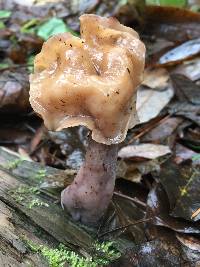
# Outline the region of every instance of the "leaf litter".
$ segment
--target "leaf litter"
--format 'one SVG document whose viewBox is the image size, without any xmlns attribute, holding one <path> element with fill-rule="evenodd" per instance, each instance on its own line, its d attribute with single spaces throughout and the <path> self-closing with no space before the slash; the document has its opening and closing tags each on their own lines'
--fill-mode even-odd
<svg viewBox="0 0 200 267">
<path fill-rule="evenodd" d="M 40 119 L 31 111 L 28 99 L 28 76 L 32 69 L 34 56 L 40 51 L 43 41 L 53 34 L 60 32 L 69 31 L 75 34 L 79 32 L 79 15 L 85 12 L 115 16 L 122 22 L 138 30 L 147 47 L 147 64 L 144 75 L 144 80 L 138 91 L 137 98 L 137 107 L 140 123 L 128 133 L 127 140 L 120 146 L 116 186 L 113 200 L 99 228 L 98 235 L 105 234 L 101 237 L 113 239 L 119 238 L 134 248 L 128 250 L 114 266 L 167 266 L 179 266 L 185 261 L 191 265 L 199 261 L 200 207 L 199 189 L 200 185 L 200 110 L 199 106 L 200 100 L 200 60 L 199 56 L 200 14 L 187 9 L 158 6 L 145 6 L 144 1 L 108 1 L 72 1 L 65 3 L 61 1 L 50 2 L 42 1 L 32 6 L 33 1 L 26 6 L 19 4 L 24 1 L 0 1 L 0 115 L 1 121 L 0 144 L 32 160 L 58 168 L 58 174 L 54 176 L 45 176 L 40 188 L 51 190 L 57 198 L 57 191 L 71 182 L 84 158 L 86 143 L 87 129 L 79 127 L 56 133 L 46 131 Z M 19 165 L 13 172 L 17 175 L 21 174 Z"/>
</svg>

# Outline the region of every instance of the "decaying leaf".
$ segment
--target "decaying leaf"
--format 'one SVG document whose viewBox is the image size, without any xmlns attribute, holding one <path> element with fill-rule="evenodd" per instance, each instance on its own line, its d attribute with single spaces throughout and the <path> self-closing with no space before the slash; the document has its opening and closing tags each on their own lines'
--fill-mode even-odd
<svg viewBox="0 0 200 267">
<path fill-rule="evenodd" d="M 195 237 L 182 234 L 177 233 L 176 236 L 177 238 L 183 245 L 188 247 L 189 249 L 197 251 L 200 253 L 200 243 L 199 239 L 195 238 Z"/>
<path fill-rule="evenodd" d="M 154 128 L 146 133 L 141 139 L 142 142 L 151 142 L 162 143 L 166 140 L 164 139 L 170 139 L 168 138 L 173 137 L 173 133 L 175 133 L 178 127 L 183 121 L 183 119 L 178 117 L 170 117 L 160 123 L 159 124 L 159 125 Z"/>
<path fill-rule="evenodd" d="M 148 205 L 147 212 L 147 216 L 152 217 L 154 218 L 153 223 L 153 224 L 166 227 L 171 229 L 177 232 L 182 233 L 192 234 L 192 233 L 196 234 L 200 234 L 200 228 L 198 223 L 194 223 L 188 222 L 188 221 L 175 218 L 169 215 L 170 210 L 168 201 L 167 196 L 163 188 L 158 184 L 151 190 L 148 196 L 147 205 Z"/>
<path fill-rule="evenodd" d="M 176 237 L 180 243 L 182 247 L 182 249 L 188 259 L 190 259 L 190 261 L 195 263 L 195 266 L 200 266 L 200 245 L 199 238 L 194 237 L 194 236 L 177 233 L 176 236 Z"/>
<path fill-rule="evenodd" d="M 171 213 L 171 215 L 176 217 L 188 219 L 187 220 L 197 221 L 200 220 L 200 213 L 197 212 L 194 216 L 193 214 L 200 209 L 200 197 L 199 199 L 200 193 L 200 171 L 197 169 L 192 169 L 192 170 L 189 177 L 187 184 L 182 188 L 181 189 L 179 197 L 176 202 L 176 204 L 174 208 Z"/>
<path fill-rule="evenodd" d="M 189 167 L 186 163 L 178 166 L 170 160 L 167 160 L 161 167 L 161 171 L 159 175 L 159 180 L 162 184 L 167 193 L 170 202 L 171 214 L 173 216 L 193 221 L 196 221 L 200 219 L 200 214 L 194 217 L 192 215 L 200 206 L 199 198 L 200 192 L 200 170 L 196 167 Z"/>
<path fill-rule="evenodd" d="M 128 158 L 139 157 L 149 159 L 155 159 L 157 158 L 165 155 L 171 153 L 171 151 L 168 146 L 153 144 L 149 144 L 145 143 L 147 144 L 131 145 L 121 148 L 117 155 L 121 158 Z"/>
<path fill-rule="evenodd" d="M 156 69 L 149 70 L 151 69 L 146 69 L 144 72 L 144 76 L 142 84 L 151 88 L 158 88 L 162 89 L 167 87 L 168 83 L 167 83 L 169 79 L 169 75 L 166 69 L 162 68 L 156 68 Z"/>
<path fill-rule="evenodd" d="M 194 159 L 192 158 L 196 156 L 199 154 L 194 151 L 178 143 L 177 142 L 175 149 L 175 154 L 176 156 L 174 160 L 177 163 L 175 164 L 179 164 L 186 160 L 191 159 L 189 160 Z"/>
<path fill-rule="evenodd" d="M 197 58 L 183 62 L 183 64 L 177 66 L 173 72 L 173 73 L 177 73 L 181 74 L 185 76 L 192 81 L 195 81 L 200 79 L 200 57 L 197 57 Z"/>
<path fill-rule="evenodd" d="M 126 180 L 128 180 L 135 183 L 140 183 L 142 179 L 142 176 L 150 173 L 154 171 L 159 172 L 160 168 L 160 165 L 159 160 L 151 160 L 133 161 L 126 161 L 122 160 L 118 162 L 117 171 L 117 178 L 122 178 Z"/>
<path fill-rule="evenodd" d="M 172 242 L 168 242 L 162 239 L 163 240 L 152 240 L 133 247 L 134 248 L 129 248 L 124 256 L 118 260 L 119 262 L 115 264 L 116 263 L 114 263 L 108 266 L 111 267 L 141 267 L 145 266 L 152 267 L 161 267 L 159 266 L 165 267 L 163 266 L 172 267 L 177 267 L 181 265 L 182 259 L 180 256 L 180 248 L 177 243 L 170 240 Z"/>
<path fill-rule="evenodd" d="M 0 76 L 0 108 L 1 112 L 4 112 L 13 113 L 17 111 L 27 111 L 30 106 L 28 98 L 29 98 L 29 89 L 28 76 L 26 72 L 22 71 L 12 72 L 8 70 L 9 71 L 4 71 Z"/>
<path fill-rule="evenodd" d="M 188 59 L 192 58 L 200 53 L 200 38 L 198 38 L 186 42 L 178 46 L 161 56 L 158 63 L 162 65 L 173 65 L 181 62 Z"/>
<path fill-rule="evenodd" d="M 185 101 L 186 102 L 175 102 L 170 104 L 168 108 L 170 114 L 183 117 L 188 119 L 190 120 L 199 126 L 200 126 L 200 118 L 199 114 L 200 110 L 200 106 L 198 105 L 194 105 L 189 103 Z"/>
<path fill-rule="evenodd" d="M 163 38 L 169 41 L 178 42 L 183 42 L 187 40 L 192 39 L 199 38 L 200 34 L 200 29 L 199 25 L 200 21 L 200 14 L 197 12 L 193 12 L 187 9 L 178 8 L 174 7 L 166 6 L 147 6 L 146 11 L 145 32 L 149 35 L 154 35 L 158 38 Z M 151 27 L 148 26 L 151 25 Z"/>
<path fill-rule="evenodd" d="M 175 89 L 175 93 L 181 102 L 186 101 L 195 105 L 200 105 L 200 86 L 196 85 L 196 84 L 186 77 L 180 74 L 172 74 L 171 77 L 173 85 Z"/>
<path fill-rule="evenodd" d="M 172 98 L 174 93 L 172 87 L 170 86 L 162 90 L 156 89 L 145 88 L 141 86 L 138 91 L 137 94 L 137 100 L 136 107 L 140 123 L 144 123 L 157 116 L 160 112 L 169 102 Z"/>
<path fill-rule="evenodd" d="M 39 184 L 41 191 L 51 192 L 55 200 L 59 200 L 59 191 L 72 182 L 79 166 L 84 159 L 88 131 L 83 127 L 65 130 L 61 132 L 47 132 L 41 125 L 41 121 L 31 114 L 24 113 L 29 109 L 28 94 L 29 90 L 27 68 L 31 66 L 34 55 L 40 51 L 44 39 L 59 31 L 79 31 L 79 15 L 83 13 L 93 13 L 104 16 L 114 16 L 127 25 L 136 29 L 145 43 L 148 52 L 147 61 L 143 84 L 138 91 L 137 107 L 140 121 L 144 125 L 138 125 L 130 131 L 130 144 L 137 140 L 137 145 L 124 146 L 119 152 L 119 156 L 116 185 L 113 200 L 97 235 L 104 234 L 105 238 L 113 238 L 120 237 L 120 244 L 127 241 L 127 246 L 134 247 L 127 252 L 125 261 L 116 262 L 110 265 L 124 267 L 153 266 L 188 266 L 199 265 L 200 250 L 198 236 L 200 232 L 200 173 L 199 169 L 200 159 L 200 129 L 200 56 L 200 13 L 195 13 L 185 9 L 171 7 L 149 6 L 145 7 L 145 0 L 110 0 L 92 0 L 86 1 L 34 0 L 0 0 L 0 112 L 19 113 L 27 116 L 20 116 L 20 122 L 14 122 L 13 116 L 4 116 L 4 122 L 1 121 L 0 145 L 8 145 L 23 157 L 36 160 L 43 164 L 65 169 L 65 171 L 58 170 L 46 176 L 41 169 L 41 174 L 46 177 Z M 12 170 L 13 175 L 25 177 L 22 171 L 33 163 L 23 161 L 17 168 Z M 150 220 L 130 227 L 125 225 L 144 219 Z M 163 231 L 168 233 L 172 241 L 166 240 Z M 1 156 L 1 164 L 7 164 L 7 159 Z M 30 167 L 35 180 L 35 169 Z M 173 158 L 162 163 L 173 154 Z M 150 227 L 155 231 L 150 233 Z M 118 227 L 122 229 L 114 230 Z"/>
</svg>

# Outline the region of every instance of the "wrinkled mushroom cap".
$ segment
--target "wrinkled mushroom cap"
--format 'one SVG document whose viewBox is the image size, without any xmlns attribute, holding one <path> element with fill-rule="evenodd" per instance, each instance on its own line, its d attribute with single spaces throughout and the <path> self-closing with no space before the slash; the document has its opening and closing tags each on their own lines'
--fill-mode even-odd
<svg viewBox="0 0 200 267">
<path fill-rule="evenodd" d="M 83 15 L 80 17 L 81 27 L 81 38 L 76 37 L 68 33 L 59 34 L 52 37 L 44 43 L 41 51 L 36 57 L 34 63 L 34 73 L 30 78 L 30 102 L 33 108 L 43 119 L 45 124 L 48 129 L 58 131 L 68 127 L 83 125 L 89 128 L 92 132 L 92 137 L 95 141 L 109 145 L 123 141 L 126 135 L 128 129 L 133 127 L 137 123 L 136 104 L 136 87 L 140 84 L 142 74 L 144 67 L 145 49 L 144 45 L 139 39 L 138 35 L 133 29 L 123 26 L 115 18 L 105 18 L 94 15 Z"/>
</svg>

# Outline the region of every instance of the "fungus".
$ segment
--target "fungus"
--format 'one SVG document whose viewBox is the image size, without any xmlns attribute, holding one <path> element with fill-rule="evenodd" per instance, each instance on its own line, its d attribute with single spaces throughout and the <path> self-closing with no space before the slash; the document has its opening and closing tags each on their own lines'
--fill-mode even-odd
<svg viewBox="0 0 200 267">
<path fill-rule="evenodd" d="M 134 30 L 121 24 L 115 18 L 105 18 L 89 14 L 80 16 L 81 28 L 81 38 L 73 36 L 69 33 L 64 33 L 53 36 L 44 43 L 41 51 L 36 57 L 34 63 L 34 73 L 30 78 L 30 102 L 34 110 L 42 117 L 47 129 L 59 131 L 68 127 L 83 125 L 91 130 L 91 136 L 87 150 L 84 164 L 80 169 L 72 184 L 62 191 L 61 198 L 62 206 L 71 214 L 73 218 L 87 224 L 97 223 L 108 206 L 113 194 L 116 174 L 117 144 L 124 140 L 128 129 L 137 124 L 136 101 L 136 90 L 141 81 L 144 66 L 145 48 L 138 35 Z"/>
</svg>

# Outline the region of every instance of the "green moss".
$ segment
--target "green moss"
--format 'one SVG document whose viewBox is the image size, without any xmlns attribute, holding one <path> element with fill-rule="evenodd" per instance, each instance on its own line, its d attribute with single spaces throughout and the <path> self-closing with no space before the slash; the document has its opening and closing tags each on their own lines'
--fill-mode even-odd
<svg viewBox="0 0 200 267">
<path fill-rule="evenodd" d="M 46 175 L 46 170 L 44 169 L 39 170 L 36 174 L 35 174 L 33 178 L 38 181 L 40 182 L 43 181 Z"/>
<path fill-rule="evenodd" d="M 36 194 L 37 196 L 40 192 L 39 188 L 38 187 L 20 186 L 19 187 L 13 190 L 10 190 L 9 193 L 11 193 L 13 198 L 19 203 L 25 205 L 30 209 L 34 207 L 39 206 L 49 207 L 49 204 L 40 200 L 39 198 L 36 198 Z"/>
<path fill-rule="evenodd" d="M 16 159 L 12 161 L 7 164 L 6 164 L 3 166 L 5 169 L 12 170 L 17 168 L 24 160 L 23 158 L 18 158 L 20 159 Z"/>
<path fill-rule="evenodd" d="M 25 195 L 30 194 L 39 194 L 39 188 L 35 186 L 35 187 L 24 186 L 20 186 L 16 189 L 12 191 L 15 193 L 20 194 L 27 194 Z"/>
<path fill-rule="evenodd" d="M 99 265 L 106 265 L 113 261 L 117 259 L 121 256 L 121 253 L 117 251 L 114 247 L 114 243 L 110 241 L 111 242 L 95 243 L 94 247 L 94 251 L 95 257 L 94 255 L 95 262 Z"/>
<path fill-rule="evenodd" d="M 23 238 L 27 245 L 30 250 L 35 253 L 38 253 L 44 257 L 47 261 L 50 267 L 63 267 L 66 262 L 72 267 L 94 267 L 106 265 L 113 261 L 117 259 L 121 256 L 121 254 L 113 248 L 113 242 L 95 243 L 93 247 L 94 251 L 94 255 L 87 258 L 85 258 L 70 250 L 62 244 L 59 245 L 58 248 L 54 249 L 48 247 L 43 245 L 40 245 L 36 244 L 29 240 L 25 238 Z"/>
<path fill-rule="evenodd" d="M 32 199 L 28 205 L 29 210 L 30 209 L 36 206 L 40 206 L 49 207 L 49 204 L 40 200 L 37 198 L 33 199 Z"/>
</svg>

